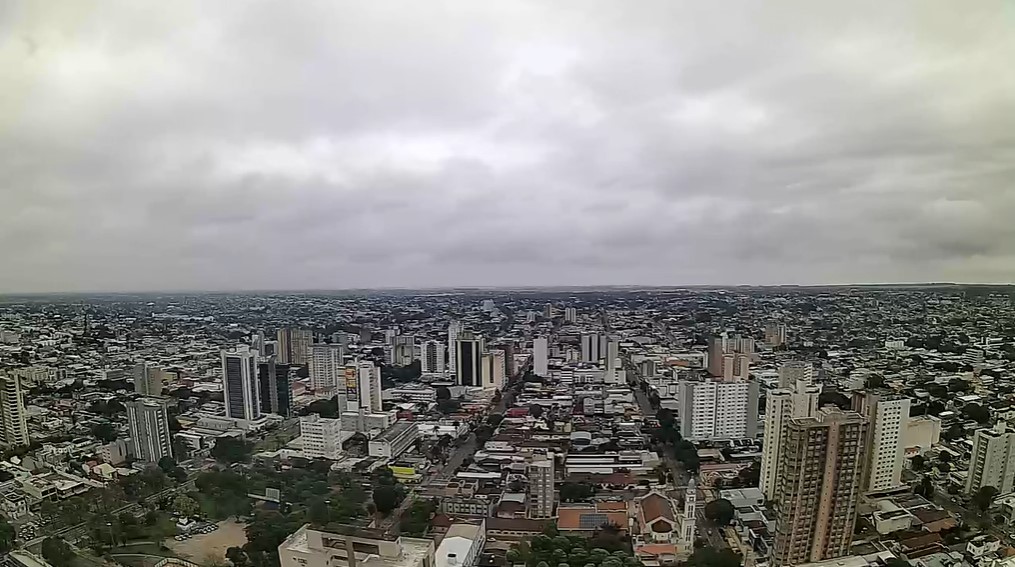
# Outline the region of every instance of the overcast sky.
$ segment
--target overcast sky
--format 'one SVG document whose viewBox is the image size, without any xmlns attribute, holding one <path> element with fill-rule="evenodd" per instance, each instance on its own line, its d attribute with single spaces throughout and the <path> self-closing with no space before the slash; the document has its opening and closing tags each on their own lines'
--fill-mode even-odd
<svg viewBox="0 0 1015 567">
<path fill-rule="evenodd" d="M 0 4 L 0 292 L 391 287 L 466 285 L 745 284 L 948 281 L 1015 282 L 1015 6 L 1010 1 L 742 2 L 558 1 L 159 1 L 8 0 Z"/>
</svg>

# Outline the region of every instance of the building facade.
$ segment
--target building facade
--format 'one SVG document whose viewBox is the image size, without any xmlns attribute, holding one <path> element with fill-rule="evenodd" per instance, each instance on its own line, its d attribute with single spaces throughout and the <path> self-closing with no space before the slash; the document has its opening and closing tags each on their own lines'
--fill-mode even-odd
<svg viewBox="0 0 1015 567">
<path fill-rule="evenodd" d="M 172 439 L 169 427 L 169 416 L 165 405 L 155 400 L 147 398 L 143 398 L 126 404 L 133 454 L 137 460 L 148 463 L 157 463 L 164 457 L 172 457 Z"/>
<path fill-rule="evenodd" d="M 145 396 L 157 396 L 161 395 L 163 386 L 163 368 L 143 362 L 135 365 L 133 369 L 133 376 L 135 393 Z"/>
<path fill-rule="evenodd" d="M 554 492 L 555 473 L 554 456 L 552 452 L 545 455 L 535 455 L 532 461 L 528 463 L 526 468 L 528 479 L 528 492 L 527 515 L 531 518 L 553 518 L 555 497 Z"/>
<path fill-rule="evenodd" d="M 309 329 L 289 328 L 283 328 L 278 331 L 277 335 L 278 351 L 277 355 L 279 363 L 300 366 L 308 364 L 309 351 L 312 341 L 312 333 Z"/>
<path fill-rule="evenodd" d="M 684 438 L 693 441 L 754 438 L 757 434 L 759 386 L 756 381 L 729 382 L 712 379 L 703 380 L 679 380 L 678 385 L 679 414 L 681 433 Z"/>
<path fill-rule="evenodd" d="M 538 376 L 542 377 L 546 377 L 548 373 L 548 339 L 545 337 L 538 337 L 533 340 L 533 373 Z"/>
<path fill-rule="evenodd" d="M 438 341 L 432 340 L 421 343 L 421 372 L 427 374 L 444 374 L 446 367 L 446 350 L 445 345 Z"/>
<path fill-rule="evenodd" d="M 973 445 L 965 489 L 965 493 L 972 494 L 985 486 L 991 486 L 997 489 L 999 494 L 1007 494 L 1015 490 L 1015 431 L 1008 431 L 1005 422 L 1001 421 L 991 429 L 979 429 L 974 433 Z"/>
<path fill-rule="evenodd" d="M 0 376 L 0 429 L 0 440 L 6 448 L 15 448 L 29 445 L 31 442 L 28 430 L 23 388 L 19 376 Z"/>
<path fill-rule="evenodd" d="M 316 344 L 310 346 L 309 370 L 310 386 L 316 394 L 326 397 L 333 396 L 343 375 L 345 366 L 345 350 L 341 345 L 333 344 Z"/>
<path fill-rule="evenodd" d="M 245 345 L 240 345 L 232 350 L 222 350 L 221 355 L 223 387 L 223 394 L 227 417 L 247 421 L 252 421 L 260 418 L 260 405 L 259 386 L 257 378 L 257 353 Z"/>
<path fill-rule="evenodd" d="M 482 372 L 482 355 L 485 351 L 484 339 L 469 332 L 461 332 L 455 344 L 455 368 L 457 385 L 474 387 L 481 386 Z"/>
<path fill-rule="evenodd" d="M 788 363 L 779 368 L 779 381 L 780 387 L 767 392 L 763 448 L 760 478 L 760 488 L 768 500 L 774 500 L 777 486 L 778 468 L 782 438 L 786 426 L 791 419 L 816 416 L 821 388 L 812 384 L 813 368 L 809 363 Z"/>
<path fill-rule="evenodd" d="M 868 419 L 867 445 L 868 449 L 863 474 L 863 484 L 864 490 L 871 493 L 892 490 L 901 487 L 906 444 L 905 434 L 909 419 L 910 399 L 903 396 L 876 391 L 859 391 L 853 395 L 853 409 Z"/>
<path fill-rule="evenodd" d="M 260 408 L 262 413 L 272 413 L 284 417 L 290 417 L 293 413 L 293 397 L 289 365 L 277 364 L 273 356 L 266 361 L 258 364 L 258 378 L 260 397 Z"/>
<path fill-rule="evenodd" d="M 342 434 L 341 419 L 322 418 L 317 414 L 311 414 L 300 417 L 300 435 L 304 455 L 309 458 L 321 458 L 335 460 L 340 458 L 342 451 Z"/>
</svg>

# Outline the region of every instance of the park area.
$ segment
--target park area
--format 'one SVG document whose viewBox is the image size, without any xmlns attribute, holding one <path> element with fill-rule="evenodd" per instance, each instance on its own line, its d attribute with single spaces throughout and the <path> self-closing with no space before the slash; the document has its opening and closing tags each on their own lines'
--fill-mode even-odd
<svg viewBox="0 0 1015 567">
<path fill-rule="evenodd" d="M 220 563 L 224 560 L 226 550 L 231 547 L 242 547 L 247 541 L 245 533 L 245 525 L 233 519 L 229 519 L 218 523 L 219 529 L 206 534 L 197 534 L 188 539 L 181 541 L 177 541 L 173 538 L 169 538 L 163 543 L 172 550 L 174 555 L 193 562 L 203 564 L 213 564 Z"/>
</svg>

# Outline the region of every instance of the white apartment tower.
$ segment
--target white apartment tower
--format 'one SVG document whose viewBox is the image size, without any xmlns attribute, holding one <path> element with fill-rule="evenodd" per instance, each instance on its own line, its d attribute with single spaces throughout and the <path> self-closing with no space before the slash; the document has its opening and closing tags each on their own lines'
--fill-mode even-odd
<svg viewBox="0 0 1015 567">
<path fill-rule="evenodd" d="M 548 339 L 545 337 L 538 337 L 533 340 L 533 373 L 538 376 L 542 377 L 546 377 L 548 373 Z"/>
<path fill-rule="evenodd" d="M 24 391 L 22 387 L 20 378 L 16 376 L 0 376 L 0 441 L 5 448 L 13 448 L 27 446 L 31 442 L 28 430 L 24 400 Z"/>
<path fill-rule="evenodd" d="M 145 396 L 160 396 L 162 392 L 164 374 L 162 368 L 145 362 L 135 364 L 133 370 L 134 388 L 136 393 Z"/>
<path fill-rule="evenodd" d="M 554 507 L 554 456 L 552 452 L 545 455 L 535 455 L 532 461 L 527 464 L 528 488 L 528 500 L 527 513 L 530 518 L 548 518 L 553 517 Z"/>
<path fill-rule="evenodd" d="M 1015 490 L 1015 432 L 1007 430 L 1005 422 L 1001 421 L 991 429 L 980 429 L 975 432 L 965 490 L 966 494 L 973 494 L 981 488 L 988 486 L 996 487 L 999 494 L 1007 494 Z"/>
<path fill-rule="evenodd" d="M 909 419 L 910 399 L 899 395 L 877 391 L 855 392 L 853 399 L 853 410 L 867 418 L 868 422 L 865 459 L 861 486 L 863 490 L 869 493 L 881 492 L 898 488 L 903 484 L 901 479 L 905 449 L 904 437 Z"/>
<path fill-rule="evenodd" d="M 336 460 L 341 457 L 342 449 L 342 432 L 340 419 L 322 418 L 318 413 L 300 417 L 300 434 L 303 452 L 307 458 L 321 458 Z"/>
<path fill-rule="evenodd" d="M 323 395 L 327 397 L 333 396 L 344 374 L 345 363 L 344 358 L 344 349 L 341 345 L 333 344 L 315 344 L 310 347 L 309 370 L 310 386 L 317 395 Z"/>
<path fill-rule="evenodd" d="M 772 347 L 777 347 L 785 345 L 787 342 L 787 327 L 784 323 L 772 322 L 765 326 L 765 342 Z"/>
<path fill-rule="evenodd" d="M 422 343 L 421 348 L 421 371 L 426 374 L 444 374 L 446 365 L 445 362 L 445 345 L 438 341 L 430 340 Z"/>
<path fill-rule="evenodd" d="M 278 351 L 277 355 L 280 363 L 301 366 L 308 363 L 309 349 L 312 343 L 312 333 L 310 329 L 284 328 L 279 330 L 277 335 Z"/>
<path fill-rule="evenodd" d="M 482 376 L 481 382 L 481 386 L 486 389 L 503 389 L 505 378 L 505 351 L 498 349 L 493 350 L 482 354 L 481 358 L 482 362 L 481 372 Z"/>
<path fill-rule="evenodd" d="M 240 345 L 231 350 L 221 350 L 223 393 L 227 417 L 247 421 L 252 421 L 260 418 L 260 408 L 259 385 L 257 373 L 257 354 L 245 345 Z"/>
<path fill-rule="evenodd" d="M 760 488 L 768 500 L 775 500 L 782 439 L 785 428 L 791 419 L 816 416 L 821 389 L 812 382 L 813 368 L 811 364 L 802 362 L 791 362 L 782 365 L 779 369 L 779 383 L 780 387 L 769 391 L 766 396 L 766 406 L 763 449 L 760 478 Z"/>
<path fill-rule="evenodd" d="M 564 322 L 573 324 L 577 322 L 577 309 L 573 307 L 566 307 L 564 310 Z"/>
<path fill-rule="evenodd" d="M 378 413 L 382 411 L 381 385 L 381 376 L 380 369 L 371 361 L 361 361 L 355 365 L 347 366 L 345 372 L 346 377 L 345 388 L 346 411 L 356 412 L 361 411 L 368 413 Z"/>
<path fill-rule="evenodd" d="M 463 330 L 463 328 L 460 322 L 455 320 L 450 320 L 448 328 L 448 340 L 447 345 L 449 354 L 448 361 L 448 370 L 453 373 L 455 373 L 457 368 L 456 351 L 457 347 L 457 341 L 459 336 Z"/>
<path fill-rule="evenodd" d="M 693 441 L 754 438 L 757 433 L 759 386 L 755 381 L 726 382 L 718 380 L 707 379 L 705 380 L 679 380 L 678 387 L 679 410 L 681 433 L 684 438 Z"/>
<path fill-rule="evenodd" d="M 169 427 L 169 419 L 167 410 L 165 405 L 155 400 L 143 398 L 126 404 L 133 454 L 137 460 L 148 463 L 157 463 L 164 457 L 172 457 L 172 439 Z"/>
</svg>

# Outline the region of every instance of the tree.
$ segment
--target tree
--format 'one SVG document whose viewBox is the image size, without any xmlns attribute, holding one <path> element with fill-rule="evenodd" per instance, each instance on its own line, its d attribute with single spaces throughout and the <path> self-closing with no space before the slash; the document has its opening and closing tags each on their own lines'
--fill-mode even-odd
<svg viewBox="0 0 1015 567">
<path fill-rule="evenodd" d="M 843 410 L 849 410 L 851 406 L 851 400 L 842 393 L 830 391 L 824 391 L 819 394 L 818 401 L 818 406 L 834 405 Z"/>
<path fill-rule="evenodd" d="M 672 410 L 665 408 L 660 408 L 656 413 L 656 418 L 659 423 L 661 427 L 670 428 L 674 426 L 675 420 Z"/>
<path fill-rule="evenodd" d="M 444 414 L 450 414 L 458 412 L 460 410 L 461 404 L 458 400 L 450 399 L 439 399 L 437 403 L 437 407 L 440 412 Z"/>
<path fill-rule="evenodd" d="M 730 550 L 725 549 L 721 550 L 717 550 L 709 547 L 696 547 L 689 559 L 684 564 L 685 567 L 740 567 L 742 563 L 742 556 Z"/>
<path fill-rule="evenodd" d="M 704 510 L 705 517 L 718 526 L 728 526 L 734 518 L 735 514 L 735 509 L 733 505 L 729 500 L 723 499 L 718 499 L 707 503 Z"/>
<path fill-rule="evenodd" d="M 968 418 L 976 421 L 981 424 L 985 424 L 989 423 L 991 415 L 989 409 L 979 404 L 966 404 L 962 409 L 962 413 Z"/>
<path fill-rule="evenodd" d="M 170 456 L 163 456 L 158 462 L 158 466 L 164 473 L 169 474 L 177 467 L 176 461 Z"/>
<path fill-rule="evenodd" d="M 372 498 L 373 502 L 376 507 L 378 512 L 385 516 L 389 514 L 398 506 L 400 500 L 399 496 L 399 492 L 394 486 L 386 485 L 382 485 L 374 487 Z"/>
<path fill-rule="evenodd" d="M 436 393 L 436 398 L 438 401 L 443 400 L 447 400 L 451 399 L 451 393 L 449 388 L 445 386 L 438 386 L 435 391 Z"/>
<path fill-rule="evenodd" d="M 998 493 L 998 488 L 991 486 L 983 486 L 975 492 L 971 499 L 971 501 L 974 507 L 985 513 L 989 508 L 994 498 Z"/>
<path fill-rule="evenodd" d="M 952 467 L 950 463 L 946 462 L 939 462 L 935 467 L 942 473 L 947 473 L 951 471 Z"/>
<path fill-rule="evenodd" d="M 921 455 L 915 455 L 911 460 L 911 465 L 913 470 L 918 472 L 923 470 L 926 464 L 926 458 Z"/>
<path fill-rule="evenodd" d="M 69 567 L 74 559 L 75 553 L 66 541 L 57 537 L 48 537 L 41 543 L 41 552 L 45 560 L 55 567 Z"/>
<path fill-rule="evenodd" d="M 197 501 L 187 495 L 181 494 L 174 499 L 173 504 L 173 510 L 178 513 L 183 517 L 188 517 L 196 515 L 200 510 L 200 506 Z"/>
<path fill-rule="evenodd" d="M 118 436 L 116 428 L 110 423 L 106 422 L 101 422 L 92 427 L 91 432 L 93 436 L 106 443 L 116 440 Z"/>
<path fill-rule="evenodd" d="M 559 493 L 561 501 L 568 502 L 573 502 L 586 500 L 595 495 L 595 487 L 585 483 L 565 482 L 561 487 Z"/>
<path fill-rule="evenodd" d="M 543 415 L 544 412 L 543 407 L 537 404 L 529 405 L 529 415 L 537 419 Z"/>
<path fill-rule="evenodd" d="M 940 451 L 938 455 L 938 461 L 941 463 L 952 463 L 953 457 L 951 453 L 947 451 Z"/>
<path fill-rule="evenodd" d="M 249 560 L 244 550 L 240 547 L 233 546 L 228 548 L 225 553 L 226 557 L 234 567 L 244 567 L 248 564 Z"/>
<path fill-rule="evenodd" d="M 226 463 L 232 463 L 245 462 L 249 460 L 253 448 L 253 444 L 240 439 L 229 437 L 223 437 L 217 439 L 214 446 L 211 451 L 211 455 L 218 461 Z"/>
<path fill-rule="evenodd" d="M 914 493 L 928 499 L 932 499 L 935 492 L 933 482 L 929 476 L 923 476 L 919 484 L 914 488 Z"/>
<path fill-rule="evenodd" d="M 10 524 L 4 518 L 0 518 L 0 555 L 10 552 L 14 547 L 16 536 L 15 528 Z"/>
</svg>

